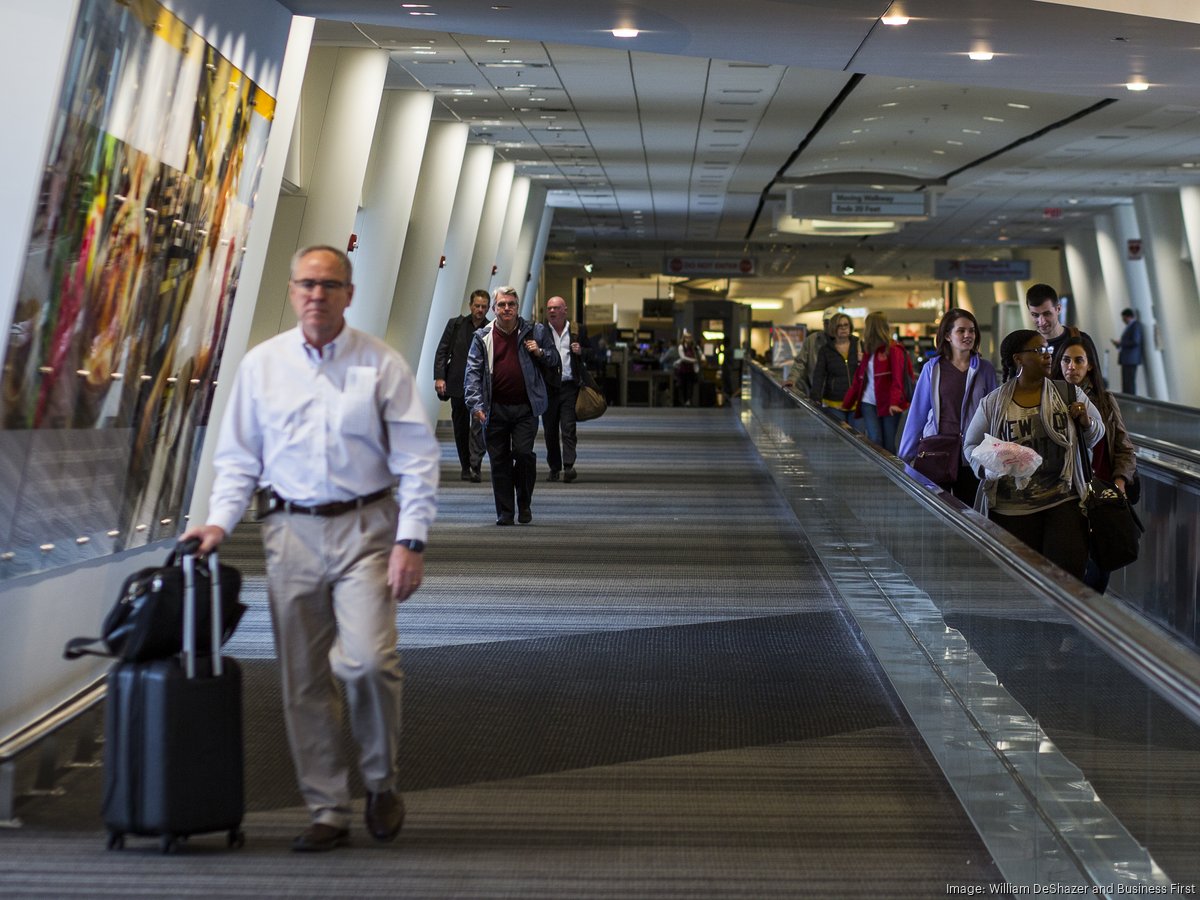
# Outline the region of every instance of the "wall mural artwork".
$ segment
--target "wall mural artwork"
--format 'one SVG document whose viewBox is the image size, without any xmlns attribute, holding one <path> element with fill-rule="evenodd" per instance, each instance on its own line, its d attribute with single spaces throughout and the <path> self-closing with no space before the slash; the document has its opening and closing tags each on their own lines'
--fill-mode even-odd
<svg viewBox="0 0 1200 900">
<path fill-rule="evenodd" d="M 182 529 L 208 416 L 275 102 L 171 12 L 150 0 L 83 0 L 70 51 L 0 378 L 0 580 L 93 558 L 174 536 Z"/>
</svg>

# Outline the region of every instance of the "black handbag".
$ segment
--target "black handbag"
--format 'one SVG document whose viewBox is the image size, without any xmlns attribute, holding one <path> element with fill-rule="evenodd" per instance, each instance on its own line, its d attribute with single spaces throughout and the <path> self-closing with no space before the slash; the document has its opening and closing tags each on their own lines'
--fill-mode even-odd
<svg viewBox="0 0 1200 900">
<path fill-rule="evenodd" d="M 1082 429 L 1076 424 L 1078 447 L 1084 473 L 1088 480 L 1082 507 L 1087 519 L 1090 556 L 1102 570 L 1111 572 L 1130 564 L 1138 559 L 1140 540 L 1145 529 L 1126 496 L 1111 482 L 1105 480 L 1094 473 L 1084 443 Z M 1076 396 L 1072 385 L 1071 400 Z"/>
<path fill-rule="evenodd" d="M 198 542 L 177 545 L 169 554 L 165 566 L 144 568 L 127 577 L 122 586 L 117 601 L 106 616 L 99 637 L 78 637 L 68 641 L 63 656 L 69 659 L 90 655 L 116 658 L 126 662 L 140 662 L 168 658 L 182 652 L 184 580 L 181 556 L 194 550 Z M 235 567 L 220 564 L 218 570 L 222 615 L 222 644 L 230 638 L 247 607 L 239 599 L 241 575 Z M 196 651 L 203 655 L 211 654 L 211 604 L 199 601 L 196 605 Z M 206 566 L 194 566 L 196 597 L 209 597 L 212 591 L 212 576 Z M 93 649 L 95 644 L 104 644 L 105 651 Z"/>
<path fill-rule="evenodd" d="M 1139 546 L 1144 527 L 1125 496 L 1111 483 L 1094 475 L 1089 480 L 1083 506 L 1088 522 L 1090 556 L 1103 571 L 1113 571 L 1138 560 Z"/>
<path fill-rule="evenodd" d="M 938 486 L 947 486 L 956 482 L 963 450 L 958 435 L 939 435 L 920 438 L 916 448 L 916 455 L 911 464 L 914 469 Z"/>
</svg>

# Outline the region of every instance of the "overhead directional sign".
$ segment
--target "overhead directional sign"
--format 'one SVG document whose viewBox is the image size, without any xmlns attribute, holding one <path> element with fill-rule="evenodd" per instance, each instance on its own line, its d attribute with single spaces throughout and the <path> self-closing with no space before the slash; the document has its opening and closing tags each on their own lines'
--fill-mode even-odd
<svg viewBox="0 0 1200 900">
<path fill-rule="evenodd" d="M 663 273 L 669 275 L 706 276 L 711 277 L 740 277 L 751 276 L 756 273 L 756 260 L 752 258 L 668 257 L 664 257 Z"/>
<path fill-rule="evenodd" d="M 999 282 L 1029 280 L 1031 271 L 1030 262 L 1026 260 L 1004 260 L 969 259 L 965 260 L 934 260 L 934 278 L 946 281 L 984 282 Z"/>
<path fill-rule="evenodd" d="M 915 192 L 840 192 L 836 191 L 831 193 L 830 204 L 830 214 L 840 216 L 921 217 L 927 215 L 926 194 Z"/>
</svg>

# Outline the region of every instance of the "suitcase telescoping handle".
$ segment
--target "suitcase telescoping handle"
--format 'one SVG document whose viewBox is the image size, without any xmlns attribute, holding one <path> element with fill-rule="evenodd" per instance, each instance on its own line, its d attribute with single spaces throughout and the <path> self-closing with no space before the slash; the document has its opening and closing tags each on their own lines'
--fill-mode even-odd
<svg viewBox="0 0 1200 900">
<path fill-rule="evenodd" d="M 201 544 L 197 539 L 178 543 L 176 550 L 181 557 L 184 578 L 183 639 L 183 653 L 186 677 L 191 679 L 196 677 L 196 605 L 195 572 L 196 552 Z M 210 576 L 212 609 L 210 619 L 211 628 L 212 674 L 219 677 L 224 672 L 221 652 L 221 638 L 223 629 L 219 561 L 217 552 L 213 549 L 207 557 Z"/>
</svg>

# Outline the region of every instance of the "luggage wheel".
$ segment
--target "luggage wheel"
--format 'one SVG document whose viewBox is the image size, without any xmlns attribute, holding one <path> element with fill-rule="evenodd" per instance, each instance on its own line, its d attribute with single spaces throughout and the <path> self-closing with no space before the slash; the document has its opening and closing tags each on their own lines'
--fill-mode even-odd
<svg viewBox="0 0 1200 900">
<path fill-rule="evenodd" d="M 110 831 L 107 838 L 106 845 L 106 849 L 110 850 L 116 850 L 123 849 L 125 844 L 124 834 L 120 832 Z"/>
<path fill-rule="evenodd" d="M 169 854 L 175 852 L 179 847 L 182 841 L 180 837 L 169 835 L 163 835 L 160 839 L 160 849 L 163 854 Z"/>
<path fill-rule="evenodd" d="M 227 847 L 234 849 L 238 849 L 244 846 L 245 842 L 245 832 L 239 829 L 232 829 L 228 832 L 227 839 Z"/>
</svg>

